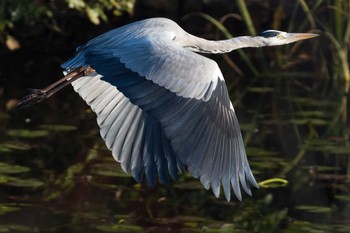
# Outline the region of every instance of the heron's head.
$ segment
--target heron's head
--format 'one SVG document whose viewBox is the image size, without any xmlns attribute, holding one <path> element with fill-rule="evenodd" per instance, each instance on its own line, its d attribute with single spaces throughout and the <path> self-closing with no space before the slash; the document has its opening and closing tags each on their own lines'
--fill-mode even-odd
<svg viewBox="0 0 350 233">
<path fill-rule="evenodd" d="M 289 33 L 281 31 L 273 30 L 266 30 L 258 35 L 264 43 L 268 46 L 280 45 L 292 43 L 301 40 L 312 38 L 318 36 L 318 34 L 308 33 Z"/>
</svg>

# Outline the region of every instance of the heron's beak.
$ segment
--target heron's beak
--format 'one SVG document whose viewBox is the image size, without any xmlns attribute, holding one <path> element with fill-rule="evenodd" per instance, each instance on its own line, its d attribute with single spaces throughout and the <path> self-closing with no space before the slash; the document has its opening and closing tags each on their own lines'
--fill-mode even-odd
<svg viewBox="0 0 350 233">
<path fill-rule="evenodd" d="M 309 33 L 288 33 L 286 36 L 286 41 L 287 39 L 288 43 L 290 43 L 302 40 L 313 38 L 319 36 L 319 34 Z"/>
</svg>

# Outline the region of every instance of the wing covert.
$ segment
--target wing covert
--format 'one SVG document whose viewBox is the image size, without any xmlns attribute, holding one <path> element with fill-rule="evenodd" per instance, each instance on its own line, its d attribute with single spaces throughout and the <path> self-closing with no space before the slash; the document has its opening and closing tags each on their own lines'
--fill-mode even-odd
<svg viewBox="0 0 350 233">
<path fill-rule="evenodd" d="M 163 29 L 139 31 L 130 29 L 125 31 L 123 27 L 111 31 L 104 34 L 87 43 L 86 45 L 79 47 L 77 56 L 62 65 L 63 68 L 70 68 L 79 66 L 79 60 L 85 63 L 94 64 L 93 57 L 95 56 L 118 59 L 122 63 L 129 69 L 143 77 L 173 92 L 182 97 L 200 99 L 207 101 L 216 87 L 218 78 L 221 74 L 220 70 L 216 62 L 201 55 L 194 53 L 187 49 L 183 48 L 180 44 L 175 41 L 177 31 L 161 30 Z M 109 38 L 108 34 L 113 34 L 113 41 Z M 183 31 L 176 23 L 177 29 Z M 86 61 L 89 56 L 89 62 Z M 113 69 L 108 72 L 114 72 Z M 126 38 L 133 38 L 129 40 Z"/>
</svg>

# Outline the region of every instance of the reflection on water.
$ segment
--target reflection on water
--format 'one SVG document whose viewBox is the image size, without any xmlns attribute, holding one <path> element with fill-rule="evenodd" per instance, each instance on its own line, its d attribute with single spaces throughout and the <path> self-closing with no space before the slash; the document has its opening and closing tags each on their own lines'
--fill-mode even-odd
<svg viewBox="0 0 350 233">
<path fill-rule="evenodd" d="M 348 214 L 350 210 L 350 196 L 343 172 L 344 166 L 335 160 L 333 165 L 317 165 L 313 163 L 301 162 L 291 168 L 290 159 L 275 149 L 262 149 L 248 146 L 247 151 L 250 157 L 251 165 L 258 180 L 262 181 L 260 190 L 253 190 L 253 197 L 245 196 L 243 202 L 233 201 L 228 203 L 222 198 L 217 200 L 210 191 L 206 191 L 199 182 L 186 174 L 166 187 L 160 185 L 153 189 L 144 184 L 135 184 L 131 176 L 125 174 L 114 160 L 99 137 L 92 113 L 86 112 L 87 117 L 77 125 L 33 125 L 27 128 L 13 130 L 9 128 L 6 132 L 7 136 L 0 145 L 2 160 L 0 167 L 1 196 L 0 213 L 0 232 L 138 232 L 142 231 L 155 232 L 196 232 L 200 231 L 211 232 L 278 232 L 282 229 L 287 232 L 328 232 L 332 231 L 345 232 L 350 231 Z M 302 159 L 307 160 L 305 153 L 331 153 L 334 158 L 343 154 L 346 148 L 338 147 L 335 140 L 314 140 L 306 141 Z M 29 111 L 39 111 L 44 115 L 45 104 Z M 250 125 L 243 125 L 243 129 L 249 129 Z M 263 139 L 263 135 L 257 135 L 257 139 Z M 284 179 L 272 180 L 277 177 L 284 177 Z M 21 115 L 15 121 L 21 120 Z M 272 132 L 266 132 L 267 137 Z"/>
</svg>

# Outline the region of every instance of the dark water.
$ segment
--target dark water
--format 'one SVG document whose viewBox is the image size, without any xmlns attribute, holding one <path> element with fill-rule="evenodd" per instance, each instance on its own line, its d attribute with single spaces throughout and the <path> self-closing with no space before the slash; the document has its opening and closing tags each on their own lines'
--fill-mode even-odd
<svg viewBox="0 0 350 233">
<path fill-rule="evenodd" d="M 229 203 L 222 198 L 217 200 L 210 191 L 204 190 L 200 183 L 186 174 L 177 181 L 172 182 L 168 187 L 158 186 L 152 190 L 145 184 L 136 184 L 131 177 L 122 172 L 118 164 L 116 164 L 98 136 L 97 128 L 92 116 L 82 120 L 76 125 L 33 125 L 25 129 L 7 131 L 7 140 L 1 143 L 2 159 L 0 166 L 1 196 L 2 200 L 0 208 L 0 228 L 2 232 L 163 232 L 281 232 L 328 232 L 333 231 L 348 232 L 350 196 L 342 172 L 342 166 L 309 164 L 305 161 L 299 162 L 293 170 L 285 176 L 278 175 L 291 164 L 288 159 L 282 156 L 279 152 L 256 147 L 247 147 L 252 168 L 258 180 L 280 177 L 288 180 L 288 184 L 278 183 L 262 186 L 260 190 L 253 190 L 253 197 L 245 196 L 242 202 L 235 200 Z M 29 112 L 45 114 L 45 103 Z M 88 112 L 84 113 L 89 116 L 94 114 Z"/>
<path fill-rule="evenodd" d="M 16 101 L 25 94 L 25 88 L 43 87 L 61 77 L 59 66 L 73 51 L 76 46 L 109 27 L 105 25 L 101 27 L 81 28 L 86 34 L 78 34 L 73 40 L 74 30 L 62 35 L 56 32 L 34 40 L 30 35 L 30 30 L 22 30 L 24 37 L 31 40 L 21 40 L 22 49 L 16 52 L 6 53 L 7 62 L 1 63 L 0 107 L 0 232 L 258 232 L 350 232 L 350 186 L 349 139 L 347 75 L 346 70 L 348 45 L 343 41 L 338 41 L 345 54 L 342 61 L 334 41 L 330 35 L 337 35 L 326 25 L 335 23 L 332 13 L 321 7 L 312 11 L 320 29 L 321 37 L 317 39 L 279 48 L 251 49 L 233 53 L 225 57 L 213 56 L 220 66 L 228 84 L 231 99 L 234 104 L 241 126 L 251 167 L 261 187 L 253 190 L 253 197 L 244 196 L 242 203 L 234 199 L 228 203 L 222 198 L 216 199 L 210 190 L 205 190 L 199 182 L 186 173 L 167 187 L 159 185 L 152 189 L 145 182 L 138 184 L 115 162 L 100 137 L 94 114 L 70 87 L 44 102 L 29 109 L 17 111 L 13 107 Z M 280 18 L 283 30 L 298 31 L 309 31 L 308 20 L 299 7 L 296 12 L 288 11 L 288 22 Z M 218 34 L 206 21 L 193 18 L 185 24 L 189 31 L 211 38 Z M 264 29 L 274 23 L 269 21 L 265 11 L 251 10 L 264 16 L 254 23 Z M 245 28 L 244 23 L 237 23 L 238 28 Z M 196 25 L 207 25 L 199 30 Z"/>
</svg>

